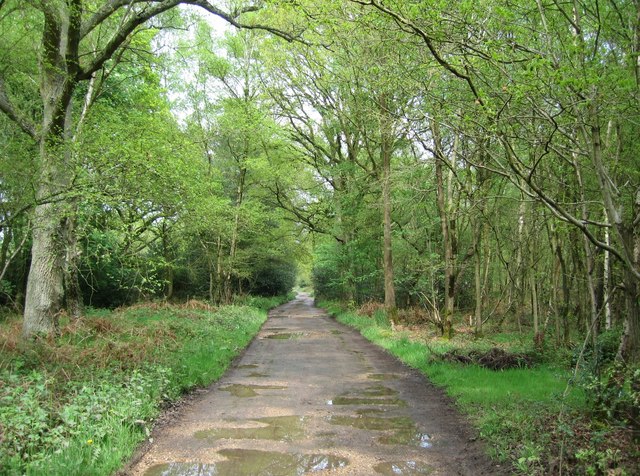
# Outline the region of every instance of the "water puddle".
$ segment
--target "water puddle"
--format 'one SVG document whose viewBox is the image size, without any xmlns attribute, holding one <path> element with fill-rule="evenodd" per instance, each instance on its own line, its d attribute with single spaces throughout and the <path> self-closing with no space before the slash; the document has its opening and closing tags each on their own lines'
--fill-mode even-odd
<svg viewBox="0 0 640 476">
<path fill-rule="evenodd" d="M 219 428 L 195 432 L 194 437 L 198 439 L 253 439 L 283 441 L 292 441 L 300 439 L 305 436 L 304 427 L 304 417 L 296 416 L 282 416 L 278 417 L 270 417 L 258 418 L 250 421 L 263 425 L 258 427 Z"/>
<path fill-rule="evenodd" d="M 409 428 L 415 428 L 415 425 L 411 419 L 407 417 L 391 417 L 387 418 L 361 415 L 357 416 L 333 415 L 329 417 L 329 423 L 334 425 L 347 426 L 359 429 L 366 430 L 384 431 L 385 430 L 403 430 Z"/>
<path fill-rule="evenodd" d="M 303 336 L 303 334 L 301 333 L 274 333 L 276 334 L 272 334 L 265 336 L 265 338 L 270 339 L 283 340 L 287 340 L 299 338 Z"/>
<path fill-rule="evenodd" d="M 228 460 L 213 464 L 183 463 L 173 463 L 158 465 L 151 468 L 146 472 L 144 476 L 299 476 L 305 474 L 332 470 L 345 467 L 350 463 L 347 459 L 335 456 L 322 454 L 291 454 L 254 450 L 232 449 L 226 449 L 218 452 Z"/>
<path fill-rule="evenodd" d="M 220 471 L 218 475 L 253 476 L 296 476 L 304 474 L 336 469 L 345 467 L 349 463 L 347 459 L 331 455 L 317 454 L 306 455 L 302 454 L 291 454 L 253 450 L 227 449 L 219 452 L 228 459 L 229 472 Z"/>
<path fill-rule="evenodd" d="M 150 467 L 144 474 L 144 476 L 213 476 L 218 475 L 217 466 L 214 464 L 186 463 L 174 462 L 176 463 L 161 464 Z"/>
<path fill-rule="evenodd" d="M 380 385 L 366 387 L 365 389 L 347 392 L 336 397 L 332 400 L 326 402 L 331 405 L 385 405 L 402 407 L 406 406 L 406 402 L 396 397 L 398 392 L 396 390 Z"/>
<path fill-rule="evenodd" d="M 371 397 L 378 397 L 396 395 L 399 393 L 396 390 L 380 385 L 376 386 L 372 386 L 365 389 L 362 392 L 363 395 Z"/>
<path fill-rule="evenodd" d="M 362 397 L 339 396 L 330 401 L 332 405 L 383 405 L 403 407 L 406 406 L 406 401 L 396 398 L 384 398 Z"/>
<path fill-rule="evenodd" d="M 389 374 L 379 373 L 377 374 L 372 374 L 368 375 L 368 378 L 372 380 L 383 381 L 394 380 L 398 379 L 398 375 L 396 374 Z"/>
<path fill-rule="evenodd" d="M 427 449 L 432 447 L 431 436 L 425 433 L 421 433 L 414 427 L 412 428 L 402 429 L 396 430 L 393 434 L 381 436 L 378 440 L 381 444 L 416 446 Z"/>
<path fill-rule="evenodd" d="M 392 462 L 382 463 L 375 466 L 374 469 L 377 473 L 386 476 L 412 476 L 427 475 L 433 472 L 432 468 L 424 463 L 416 461 L 406 461 L 404 462 Z"/>
<path fill-rule="evenodd" d="M 256 364 L 243 364 L 245 365 L 240 365 L 236 368 L 241 369 L 254 369 L 260 367 Z"/>
<path fill-rule="evenodd" d="M 420 432 L 413 421 L 408 417 L 384 417 L 380 416 L 381 412 L 377 411 L 362 410 L 358 412 L 358 416 L 353 416 L 333 415 L 329 417 L 329 423 L 334 425 L 347 426 L 363 430 L 390 432 L 377 438 L 380 443 L 390 445 L 396 445 L 417 446 L 423 448 L 430 448 L 432 445 L 430 435 Z"/>
<path fill-rule="evenodd" d="M 257 390 L 281 390 L 287 388 L 283 386 L 267 385 L 253 385 L 233 384 L 226 387 L 219 388 L 220 390 L 230 392 L 233 396 L 243 398 L 254 397 L 258 395 Z"/>
</svg>

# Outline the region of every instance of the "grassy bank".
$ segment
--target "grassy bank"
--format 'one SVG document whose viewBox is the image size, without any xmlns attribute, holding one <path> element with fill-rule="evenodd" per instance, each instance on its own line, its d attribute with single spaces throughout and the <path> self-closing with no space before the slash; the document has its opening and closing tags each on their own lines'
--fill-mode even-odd
<svg viewBox="0 0 640 476">
<path fill-rule="evenodd" d="M 60 338 L 25 344 L 19 338 L 21 321 L 18 316 L 0 316 L 0 474 L 107 475 L 117 470 L 147 436 L 160 410 L 192 388 L 207 385 L 219 378 L 231 362 L 247 345 L 266 319 L 266 310 L 287 299 L 254 298 L 232 306 L 212 308 L 201 302 L 191 302 L 184 305 L 141 305 L 115 311 L 93 310 L 82 320 L 62 323 Z"/>
<path fill-rule="evenodd" d="M 480 436 L 487 443 L 491 457 L 505 464 L 515 474 L 633 474 L 638 463 L 638 448 L 631 443 L 629 428 L 595 416 L 584 386 L 574 384 L 581 377 L 572 373 L 571 354 L 542 354 L 533 350 L 530 337 L 519 334 L 501 333 L 478 339 L 466 334 L 459 334 L 449 341 L 431 334 L 427 335 L 408 328 L 392 331 L 383 312 L 377 311 L 371 316 L 361 315 L 337 303 L 320 303 L 341 322 L 356 328 L 369 340 L 386 349 L 410 366 L 421 371 L 435 384 L 444 388 L 477 428 Z M 514 368 L 496 371 L 475 364 L 469 365 L 447 361 L 445 354 L 481 353 L 497 347 L 509 354 L 530 355 L 532 365 L 526 368 Z"/>
</svg>

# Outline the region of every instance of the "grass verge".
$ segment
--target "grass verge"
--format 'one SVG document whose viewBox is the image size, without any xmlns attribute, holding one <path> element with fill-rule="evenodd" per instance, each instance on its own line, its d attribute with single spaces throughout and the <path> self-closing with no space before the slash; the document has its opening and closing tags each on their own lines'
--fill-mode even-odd
<svg viewBox="0 0 640 476">
<path fill-rule="evenodd" d="M 27 344 L 19 339 L 21 321 L 18 316 L 7 316 L 0 323 L 0 475 L 108 475 L 117 470 L 149 434 L 154 421 L 162 409 L 188 390 L 209 384 L 220 377 L 234 358 L 243 350 L 264 323 L 268 309 L 286 301 L 287 298 L 253 299 L 244 304 L 214 308 L 194 300 L 184 305 L 148 304 L 115 311 L 93 310 L 80 321 L 64 322 L 58 339 L 43 339 Z"/>
<path fill-rule="evenodd" d="M 470 419 L 487 445 L 492 458 L 509 466 L 511 472 L 518 474 L 635 474 L 632 469 L 638 463 L 639 449 L 631 443 L 629 428 L 594 418 L 588 397 L 582 387 L 576 385 L 567 355 L 537 355 L 533 367 L 495 371 L 476 365 L 465 365 L 443 361 L 442 355 L 453 350 L 482 352 L 496 346 L 509 352 L 535 352 L 529 342 L 520 334 L 501 333 L 478 339 L 465 335 L 458 335 L 448 340 L 407 329 L 392 331 L 384 313 L 379 311 L 370 316 L 361 315 L 334 302 L 319 303 L 340 322 L 358 329 L 365 338 L 384 348 L 410 366 L 424 373 L 434 384 L 443 387 Z"/>
</svg>

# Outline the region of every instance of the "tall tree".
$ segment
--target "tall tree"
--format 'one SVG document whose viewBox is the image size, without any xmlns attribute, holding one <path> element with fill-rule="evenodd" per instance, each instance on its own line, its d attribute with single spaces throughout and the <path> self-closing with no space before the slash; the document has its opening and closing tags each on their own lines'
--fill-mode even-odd
<svg viewBox="0 0 640 476">
<path fill-rule="evenodd" d="M 73 111 L 74 97 L 80 84 L 88 81 L 125 47 L 133 34 L 149 21 L 181 4 L 195 5 L 235 25 L 240 25 L 239 19 L 243 14 L 258 11 L 259 5 L 246 5 L 228 13 L 206 0 L 176 0 L 144 1 L 114 0 L 98 2 L 85 0 L 54 0 L 45 2 L 24 2 L 10 1 L 0 4 L 1 19 L 4 29 L 11 30 L 13 22 L 22 24 L 22 16 L 28 16 L 35 19 L 35 30 L 30 30 L 33 48 L 28 52 L 32 63 L 37 56 L 40 64 L 37 77 L 39 103 L 33 112 L 24 110 L 16 96 L 13 87 L 4 76 L 0 77 L 0 110 L 39 145 L 39 165 L 36 186 L 32 256 L 26 295 L 23 334 L 27 337 L 40 333 L 50 334 L 55 332 L 64 295 L 63 276 L 65 254 L 64 237 L 66 219 L 69 215 L 69 201 L 64 199 L 71 189 L 70 139 L 73 128 Z M 3 71 L 11 70 L 14 59 L 4 57 Z M 252 28 L 262 27 L 254 23 L 246 26 Z"/>
</svg>

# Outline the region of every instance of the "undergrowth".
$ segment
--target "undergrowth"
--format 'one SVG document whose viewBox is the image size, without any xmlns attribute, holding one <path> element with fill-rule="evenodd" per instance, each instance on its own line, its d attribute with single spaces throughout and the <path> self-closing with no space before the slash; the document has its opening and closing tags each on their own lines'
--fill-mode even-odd
<svg viewBox="0 0 640 476">
<path fill-rule="evenodd" d="M 372 309 L 365 315 L 346 309 L 340 303 L 324 302 L 322 306 L 343 323 L 358 329 L 364 337 L 384 348 L 410 366 L 419 370 L 455 400 L 462 411 L 467 414 L 487 444 L 491 457 L 507 465 L 510 472 L 529 475 L 544 474 L 634 474 L 640 460 L 638 446 L 632 442 L 627 419 L 603 418 L 601 392 L 597 385 L 606 386 L 608 382 L 576 366 L 570 350 L 534 349 L 532 336 L 503 332 L 476 338 L 469 333 L 459 333 L 449 340 L 424 332 L 425 327 L 393 329 L 381 308 Z M 486 352 L 497 348 L 510 353 L 522 353 L 532 356 L 533 366 L 496 371 L 475 364 L 465 365 L 445 360 L 449 354 Z M 615 398 L 617 403 L 633 404 L 639 394 L 619 386 L 610 388 L 610 393 L 618 388 Z M 607 401 L 607 409 L 614 405 Z"/>
<path fill-rule="evenodd" d="M 42 339 L 28 344 L 19 340 L 20 320 L 18 316 L 6 317 L 0 323 L 0 474 L 15 475 L 107 475 L 116 471 L 148 435 L 155 419 L 163 407 L 194 387 L 207 385 L 221 376 L 236 355 L 247 345 L 266 319 L 266 310 L 283 302 L 286 298 L 254 299 L 240 305 L 212 308 L 205 303 L 193 301 L 183 305 L 155 304 L 139 305 L 115 311 L 93 310 L 82 320 L 65 322 L 57 339 Z"/>
</svg>

